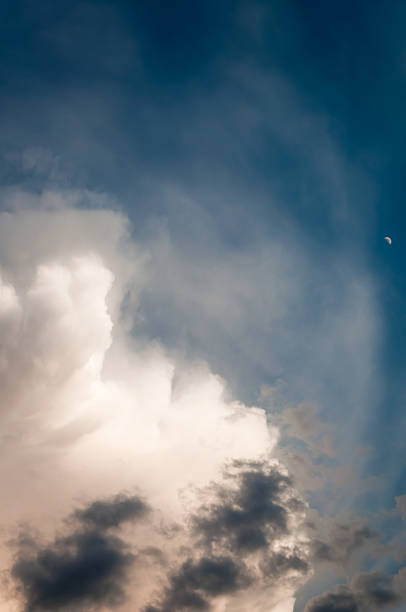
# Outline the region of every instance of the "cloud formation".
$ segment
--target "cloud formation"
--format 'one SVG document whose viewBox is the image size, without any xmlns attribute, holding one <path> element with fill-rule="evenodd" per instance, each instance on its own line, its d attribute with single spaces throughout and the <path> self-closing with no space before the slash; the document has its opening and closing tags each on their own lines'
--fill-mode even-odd
<svg viewBox="0 0 406 612">
<path fill-rule="evenodd" d="M 279 431 L 269 423 L 265 410 L 234 400 L 224 380 L 211 371 L 209 364 L 179 358 L 150 337 L 136 333 L 144 315 L 139 305 L 156 270 L 145 247 L 134 244 L 126 217 L 111 209 L 113 202 L 102 199 L 103 209 L 95 209 L 92 194 L 50 193 L 35 196 L 15 192 L 10 201 L 10 212 L 0 215 L 1 288 L 0 297 L 0 365 L 3 444 L 0 468 L 4 494 L 11 502 L 1 510 L 5 543 L 22 523 L 44 534 L 46 545 L 34 536 L 30 555 L 22 548 L 16 561 L 6 545 L 0 549 L 1 568 L 10 570 L 27 601 L 46 611 L 48 592 L 62 593 L 68 574 L 77 572 L 96 549 L 112 563 L 82 581 L 82 592 L 71 591 L 80 604 L 63 595 L 51 605 L 91 608 L 99 597 L 99 580 L 111 585 L 103 604 L 112 607 L 121 604 L 124 610 L 169 612 L 184 608 L 234 612 L 290 607 L 295 590 L 311 575 L 313 562 L 346 564 L 355 553 L 376 539 L 376 533 L 359 522 L 347 525 L 333 523 L 310 542 L 304 526 L 306 507 L 290 474 L 274 456 Z M 316 419 L 316 408 L 302 405 L 286 412 L 284 424 L 292 437 L 306 441 L 310 455 L 330 454 L 328 428 Z M 70 533 L 58 531 L 68 513 L 73 526 Z M 54 571 L 46 568 L 46 559 L 52 559 Z M 10 604 L 0 599 L 1 612 Z"/>
<path fill-rule="evenodd" d="M 246 465 L 236 462 L 237 473 L 227 473 L 226 477 L 230 478 L 236 486 L 230 489 L 222 488 L 216 492 L 220 501 L 208 506 L 200 516 L 194 519 L 194 526 L 197 533 L 202 539 L 206 546 L 210 547 L 219 544 L 234 551 L 255 551 L 269 546 L 269 542 L 288 531 L 288 524 L 292 510 L 296 514 L 305 507 L 292 491 L 292 483 L 288 476 L 281 471 L 277 465 L 269 467 L 258 462 Z"/>
<path fill-rule="evenodd" d="M 185 524 L 175 526 L 175 533 L 181 544 L 173 546 L 171 557 L 162 563 L 169 554 L 161 527 L 152 521 L 151 508 L 140 496 L 117 495 L 109 499 L 96 500 L 73 511 L 66 521 L 63 535 L 59 535 L 50 543 L 44 543 L 39 537 L 26 532 L 16 540 L 17 552 L 10 574 L 17 584 L 17 592 L 21 594 L 25 612 L 67 611 L 71 612 L 93 610 L 96 605 L 109 609 L 137 603 L 137 587 L 130 569 L 134 566 L 135 572 L 162 570 L 161 577 L 167 584 L 160 596 L 153 597 L 153 602 L 136 608 L 148 612 L 174 612 L 178 610 L 217 610 L 218 601 L 227 602 L 229 610 L 240 610 L 235 596 L 248 591 L 252 606 L 259 591 L 265 593 L 269 603 L 275 603 L 301 583 L 309 573 L 307 540 L 299 537 L 298 529 L 303 518 L 303 505 L 296 497 L 284 470 L 277 464 L 234 462 L 223 483 L 215 482 L 201 494 L 212 499 L 207 523 L 208 503 L 203 503 Z M 246 512 L 255 515 L 247 519 L 247 531 L 254 529 L 262 534 L 261 542 L 239 542 Z M 123 524 L 141 523 L 141 530 L 134 534 L 120 530 Z M 143 540 L 142 532 L 157 542 L 163 548 L 139 546 Z"/>
<path fill-rule="evenodd" d="M 124 521 L 132 520 L 145 516 L 148 512 L 148 507 L 143 500 L 137 497 L 127 497 L 122 495 L 118 495 L 110 501 L 96 501 L 86 508 L 75 511 L 75 517 L 83 523 L 95 528 L 106 529 L 117 527 Z"/>
<path fill-rule="evenodd" d="M 317 536 L 312 539 L 311 547 L 313 560 L 317 562 L 322 562 L 337 563 L 343 566 L 347 565 L 353 555 L 369 545 L 377 543 L 380 537 L 380 534 L 358 520 L 349 522 L 345 524 L 339 523 L 335 521 L 331 521 L 328 527 L 328 532 L 324 540 L 319 539 Z"/>
<path fill-rule="evenodd" d="M 51 544 L 44 547 L 33 539 L 22 539 L 18 556 L 12 567 L 11 574 L 17 582 L 25 600 L 24 611 L 29 612 L 41 612 L 63 610 L 93 610 L 95 605 L 114 608 L 122 604 L 125 600 L 124 584 L 128 569 L 134 562 L 135 557 L 121 538 L 111 533 L 111 529 L 118 528 L 123 522 L 137 520 L 147 512 L 144 502 L 136 497 L 119 496 L 113 499 L 94 502 L 86 508 L 76 511 L 73 517 L 77 524 L 67 535 L 57 537 Z"/>
<path fill-rule="evenodd" d="M 211 610 L 210 600 L 221 595 L 229 595 L 250 584 L 250 579 L 236 562 L 228 557 L 217 556 L 219 557 L 202 557 L 195 563 L 191 560 L 187 560 L 181 567 L 178 572 L 171 577 L 169 586 L 166 590 L 162 601 L 156 605 L 149 605 L 145 608 L 145 612 L 171 612 L 177 610 Z"/>
<path fill-rule="evenodd" d="M 405 580 L 406 576 L 406 568 L 402 568 L 395 577 L 380 571 L 357 574 L 352 580 L 349 586 L 339 585 L 333 590 L 310 600 L 306 606 L 305 612 L 364 612 L 384 610 L 392 608 L 403 602 L 406 596 Z"/>
<path fill-rule="evenodd" d="M 202 504 L 189 519 L 193 548 L 186 559 L 169 577 L 169 582 L 160 599 L 146 608 L 146 612 L 171 612 L 177 610 L 212 610 L 218 597 L 251 590 L 251 606 L 255 601 L 255 590 L 259 587 L 267 593 L 269 604 L 275 603 L 272 593 L 284 588 L 292 590 L 306 578 L 310 572 L 307 541 L 304 532 L 300 533 L 304 516 L 304 506 L 293 488 L 285 470 L 277 463 L 236 461 L 226 469 L 224 481 L 214 483 L 201 492 Z M 229 605 L 231 610 L 238 609 L 238 603 L 231 598 Z"/>
<path fill-rule="evenodd" d="M 286 471 L 271 455 L 279 434 L 268 422 L 264 411 L 232 399 L 223 380 L 204 363 L 179 363 L 157 343 L 137 339 L 137 297 L 145 285 L 144 257 L 130 239 L 126 219 L 112 210 L 82 210 L 72 207 L 72 196 L 27 196 L 15 194 L 11 212 L 1 214 L 0 233 L 1 276 L 0 311 L 3 446 L 0 468 L 4 495 L 10 503 L 2 509 L 5 543 L 22 524 L 30 525 L 31 549 L 21 549 L 16 560 L 6 545 L 0 549 L 1 570 L 11 569 L 30 610 L 90 608 L 95 605 L 117 606 L 133 611 L 150 606 L 164 609 L 191 598 L 197 605 L 227 605 L 231 611 L 265 597 L 275 605 L 291 596 L 308 571 L 303 527 L 303 506 Z M 71 531 L 58 533 L 68 511 Z M 11 605 L 3 596 L 1 611 Z M 34 535 L 41 531 L 45 544 Z"/>
</svg>

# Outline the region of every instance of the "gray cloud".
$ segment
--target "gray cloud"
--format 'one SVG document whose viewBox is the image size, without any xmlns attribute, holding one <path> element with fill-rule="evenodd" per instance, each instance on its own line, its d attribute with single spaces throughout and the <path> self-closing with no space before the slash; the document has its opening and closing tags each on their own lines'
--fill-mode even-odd
<svg viewBox="0 0 406 612">
<path fill-rule="evenodd" d="M 403 586 L 404 574 L 404 567 L 395 577 L 387 574 L 381 571 L 375 571 L 368 573 L 360 573 L 353 578 L 349 586 L 339 585 L 333 590 L 322 595 L 315 597 L 308 602 L 305 608 L 305 612 L 366 612 L 382 610 L 393 607 L 400 603 L 404 600 L 406 593 Z"/>
<path fill-rule="evenodd" d="M 310 570 L 310 566 L 300 549 L 297 548 L 293 550 L 286 549 L 281 552 L 277 552 L 269 556 L 262 565 L 262 570 L 267 577 L 278 578 L 288 574 L 291 570 L 292 571 L 305 575 Z"/>
<path fill-rule="evenodd" d="M 332 428 L 327 423 L 322 421 L 319 415 L 320 409 L 316 404 L 300 403 L 292 406 L 284 406 L 282 412 L 275 416 L 275 421 L 282 427 L 288 438 L 294 438 L 299 440 L 306 445 L 306 449 L 312 457 L 322 455 L 326 455 L 332 457 L 335 455 L 335 448 L 333 439 L 331 435 Z"/>
<path fill-rule="evenodd" d="M 352 589 L 360 603 L 360 608 L 371 609 L 380 609 L 391 606 L 400 601 L 400 595 L 396 590 L 393 583 L 393 577 L 381 571 L 376 571 L 369 573 L 361 573 L 354 578 L 351 584 Z"/>
<path fill-rule="evenodd" d="M 141 605 L 142 597 L 136 604 L 146 612 L 176 612 L 180 610 L 211 610 L 217 597 L 232 598 L 238 593 L 261 591 L 266 588 L 300 584 L 309 572 L 307 545 L 295 538 L 296 544 L 292 549 L 291 538 L 304 515 L 304 505 L 297 496 L 290 480 L 278 463 L 263 461 L 233 461 L 225 470 L 222 479 L 201 490 L 200 504 L 178 530 L 179 545 L 173 544 L 171 560 L 162 562 L 166 555 L 161 525 L 154 527 L 150 520 L 149 527 L 152 538 L 158 537 L 162 548 L 138 546 L 136 554 L 132 535 L 117 534 L 117 529 L 127 522 L 137 522 L 149 516 L 150 508 L 141 497 L 121 494 L 95 501 L 72 512 L 65 524 L 68 531 L 56 537 L 51 543 L 45 544 L 31 534 L 26 534 L 17 541 L 18 553 L 10 572 L 24 601 L 24 612 L 82 612 L 92 610 L 102 605 L 110 609 L 126 604 L 128 591 L 137 598 L 137 585 L 130 577 L 130 569 L 137 560 L 137 570 L 147 576 L 150 569 L 166 579 L 166 585 L 160 594 L 156 591 Z M 175 558 L 180 560 L 174 565 Z"/>
<path fill-rule="evenodd" d="M 349 588 L 344 586 L 339 586 L 333 591 L 316 597 L 310 600 L 306 606 L 305 612 L 358 612 L 359 608 Z"/>
<path fill-rule="evenodd" d="M 144 612 L 174 612 L 178 610 L 205 610 L 210 609 L 210 598 L 234 592 L 250 584 L 250 579 L 243 565 L 228 557 L 220 556 L 218 557 L 203 557 L 195 563 L 190 559 L 185 562 L 177 573 L 171 577 L 170 585 L 166 590 L 162 602 L 156 606 L 147 606 Z"/>
<path fill-rule="evenodd" d="M 145 612 L 175 612 L 179 610 L 210 610 L 216 597 L 223 595 L 232 595 L 244 589 L 267 586 L 278 587 L 281 581 L 300 581 L 309 573 L 306 544 L 298 542 L 293 549 L 285 543 L 291 536 L 294 523 L 301 520 L 304 506 L 293 490 L 291 480 L 277 463 L 269 465 L 266 461 L 234 461 L 225 471 L 225 481 L 213 484 L 200 494 L 208 497 L 190 519 L 191 537 L 195 539 L 193 550 L 179 568 L 170 574 L 167 586 L 160 598 L 145 608 Z"/>
<path fill-rule="evenodd" d="M 141 499 L 137 497 L 127 497 L 123 495 L 118 495 L 110 500 L 97 500 L 84 509 L 75 511 L 75 517 L 91 528 L 102 529 L 107 529 L 119 526 L 122 522 L 141 518 L 148 514 L 149 509 L 146 503 Z"/>
<path fill-rule="evenodd" d="M 400 513 L 403 520 L 406 520 L 406 495 L 404 495 L 396 497 L 397 510 L 398 509 Z"/>
<path fill-rule="evenodd" d="M 113 607 L 124 601 L 124 592 L 121 584 L 127 568 L 135 558 L 128 553 L 122 541 L 111 535 L 92 533 L 77 533 L 69 537 L 56 540 L 52 546 L 39 551 L 34 559 L 22 557 L 14 564 L 12 574 L 21 584 L 27 602 L 25 608 L 27 612 L 70 609 L 81 610 L 88 608 L 93 604 L 106 604 Z"/>
<path fill-rule="evenodd" d="M 317 562 L 324 562 L 337 563 L 344 565 L 348 563 L 352 555 L 368 545 L 376 543 L 380 537 L 379 533 L 359 521 L 347 524 L 342 524 L 335 522 L 330 526 L 327 536 L 324 540 L 317 538 L 312 539 L 311 547 L 313 560 Z"/>
<path fill-rule="evenodd" d="M 147 512 L 144 502 L 136 497 L 126 497 L 122 495 L 109 500 L 97 501 L 82 510 L 77 511 L 72 515 L 77 522 L 68 535 L 57 537 L 50 545 L 42 546 L 31 537 L 20 540 L 20 549 L 11 571 L 12 576 L 18 584 L 18 589 L 25 599 L 25 612 L 41 612 L 61 610 L 80 611 L 94 609 L 95 605 L 105 605 L 112 607 L 122 604 L 126 597 L 124 587 L 128 569 L 135 562 L 135 557 L 121 538 L 107 532 L 108 528 L 117 527 L 124 522 L 138 519 Z"/>
<path fill-rule="evenodd" d="M 203 507 L 200 515 L 194 518 L 194 527 L 197 534 L 201 537 L 204 544 L 211 546 L 215 544 L 220 544 L 234 551 L 254 551 L 268 546 L 271 538 L 287 532 L 290 512 L 302 508 L 302 502 L 297 498 L 288 494 L 292 483 L 289 477 L 280 472 L 276 467 L 269 467 L 259 462 L 245 465 L 241 464 L 241 471 L 227 476 L 238 484 L 237 488 L 224 488 L 217 491 L 217 500 L 213 503 Z M 288 498 L 284 499 L 287 494 Z"/>
</svg>

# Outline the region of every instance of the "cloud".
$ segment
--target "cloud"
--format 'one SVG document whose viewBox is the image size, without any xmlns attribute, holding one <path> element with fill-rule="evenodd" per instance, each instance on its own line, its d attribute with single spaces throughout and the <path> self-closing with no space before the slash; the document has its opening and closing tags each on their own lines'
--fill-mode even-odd
<svg viewBox="0 0 406 612">
<path fill-rule="evenodd" d="M 207 196 L 169 189 L 161 194 L 166 208 L 164 219 L 157 221 L 147 238 L 140 238 L 151 248 L 150 283 L 139 301 L 143 315 L 142 330 L 147 336 L 154 336 L 183 354 L 186 361 L 192 356 L 204 357 L 229 381 L 234 394 L 249 403 L 256 402 L 261 384 L 284 378 L 284 403 L 302 407 L 302 416 L 311 412 L 315 424 L 315 405 L 319 406 L 324 429 L 300 431 L 302 424 L 295 413 L 295 432 L 302 440 L 304 436 L 312 457 L 321 455 L 350 463 L 355 480 L 361 467 L 354 469 L 354 449 L 359 441 L 360 427 L 365 416 L 363 405 L 374 411 L 371 389 L 380 379 L 370 379 L 370 366 L 379 340 L 379 324 L 372 280 L 367 272 L 349 264 L 351 250 L 323 252 L 323 267 L 318 266 L 318 257 L 295 226 L 288 223 L 277 231 L 278 223 L 266 230 L 237 208 L 238 236 L 244 235 L 243 244 L 228 232 L 228 217 L 223 218 L 224 230 L 206 205 Z M 322 499 L 334 512 L 348 501 L 335 489 Z M 306 477 L 306 487 L 312 488 L 324 478 Z M 348 435 L 340 438 L 334 434 L 345 422 Z M 273 416 L 275 412 L 275 397 L 265 402 Z"/>
<path fill-rule="evenodd" d="M 357 520 L 344 524 L 339 523 L 335 521 L 331 521 L 328 527 L 327 537 L 323 540 L 316 537 L 312 539 L 311 547 L 312 551 L 312 557 L 315 562 L 324 562 L 337 563 L 346 566 L 352 557 L 352 556 L 368 546 L 376 545 L 381 536 L 377 531 Z"/>
<path fill-rule="evenodd" d="M 118 527 L 125 521 L 136 520 L 147 511 L 144 502 L 136 497 L 127 497 L 122 495 L 113 499 L 96 501 L 86 508 L 75 512 L 73 517 L 78 525 L 67 535 L 57 537 L 50 545 L 43 546 L 30 537 L 28 548 L 24 538 L 21 543 L 17 558 L 12 567 L 11 574 L 18 584 L 25 601 L 24 609 L 28 612 L 41 612 L 61 610 L 80 611 L 94 609 L 95 605 L 106 606 L 110 609 L 122 604 L 125 600 L 124 585 L 128 568 L 134 563 L 135 557 L 121 538 L 109 533 L 109 529 Z"/>
<path fill-rule="evenodd" d="M 262 463 L 254 463 L 246 465 L 236 463 L 237 472 L 226 473 L 226 477 L 237 486 L 233 488 L 221 488 L 216 492 L 219 500 L 203 509 L 199 516 L 194 518 L 194 528 L 205 544 L 210 547 L 216 544 L 221 544 L 234 551 L 253 551 L 268 547 L 270 541 L 287 532 L 290 516 L 304 510 L 304 506 L 300 499 L 295 497 L 290 478 L 277 465 L 268 467 Z"/>
<path fill-rule="evenodd" d="M 10 569 L 32 609 L 71 608 L 105 604 L 113 607 L 123 602 L 123 610 L 139 610 L 192 595 L 210 604 L 221 601 L 235 609 L 250 602 L 290 600 L 296 586 L 308 572 L 302 523 L 304 508 L 287 473 L 272 456 L 279 432 L 267 422 L 265 411 L 233 399 L 224 380 L 212 372 L 206 363 L 179 361 L 158 343 L 137 335 L 138 300 L 147 283 L 145 263 L 147 255 L 130 240 L 127 221 L 120 213 L 105 209 L 82 210 L 71 205 L 79 195 L 60 193 L 55 202 L 52 194 L 30 197 L 17 192 L 9 211 L 0 218 L 1 290 L 0 294 L 1 380 L 2 459 L 0 466 L 2 493 L 9 502 L 1 511 L 4 543 L 0 550 L 1 570 Z M 43 532 L 45 543 L 33 536 L 31 549 L 21 548 L 16 560 L 5 543 L 24 524 L 30 525 L 28 533 Z M 71 532 L 58 533 L 68 513 Z M 82 579 L 71 589 L 69 580 L 80 575 Z M 119 492 L 135 490 L 143 493 L 134 497 Z M 11 606 L 3 593 L 0 606 Z M 99 560 L 91 573 L 94 555 Z M 265 553 L 274 560 L 265 564 Z"/>
<path fill-rule="evenodd" d="M 363 573 L 356 576 L 351 583 L 351 587 L 356 597 L 361 601 L 360 605 L 368 609 L 380 609 L 388 606 L 392 606 L 401 600 L 393 585 L 394 578 L 380 571 L 375 571 L 370 573 Z"/>
<path fill-rule="evenodd" d="M 171 577 L 170 584 L 165 593 L 163 600 L 155 606 L 147 606 L 144 612 L 171 612 L 177 610 L 211 610 L 210 600 L 214 597 L 226 594 L 231 594 L 250 584 L 250 578 L 232 558 L 219 556 L 218 557 L 202 557 L 195 563 L 191 560 L 186 561 L 175 575 Z"/>
<path fill-rule="evenodd" d="M 286 431 L 286 435 L 290 438 L 295 438 L 306 444 L 307 449 L 312 456 L 325 455 L 332 457 L 336 454 L 331 434 L 332 427 L 318 417 L 320 411 L 319 407 L 313 404 L 305 403 L 300 403 L 296 405 L 285 407 L 282 413 L 276 416 L 276 420 Z"/>
<path fill-rule="evenodd" d="M 344 586 L 339 586 L 333 591 L 314 598 L 306 605 L 305 612 L 359 612 L 359 609 L 351 590 Z"/>
<path fill-rule="evenodd" d="M 374 610 L 380 610 L 389 609 L 401 603 L 406 598 L 406 590 L 404 586 L 405 568 L 404 568 L 394 577 L 381 571 L 375 571 L 368 573 L 362 573 L 355 575 L 349 586 L 339 585 L 332 591 L 319 596 L 315 597 L 308 602 L 305 608 L 305 612 L 368 612 Z"/>
<path fill-rule="evenodd" d="M 144 501 L 137 497 L 126 497 L 122 495 L 118 495 L 112 501 L 96 501 L 86 508 L 75 512 L 75 517 L 82 522 L 95 528 L 104 529 L 118 527 L 124 521 L 144 517 L 148 512 L 148 507 Z"/>
<path fill-rule="evenodd" d="M 83 605 L 89 609 L 92 604 L 101 604 L 113 607 L 123 602 L 124 594 L 120 584 L 125 570 L 133 560 L 126 552 L 122 542 L 115 537 L 91 533 L 89 534 L 76 534 L 70 537 L 55 541 L 52 547 L 39 551 L 35 559 L 22 558 L 13 565 L 12 576 L 22 584 L 27 601 L 25 611 L 62 610 L 77 605 L 76 610 L 83 610 Z"/>
<path fill-rule="evenodd" d="M 278 594 L 289 592 L 309 575 L 308 552 L 305 539 L 298 541 L 297 526 L 303 518 L 303 507 L 287 488 L 291 484 L 282 469 L 275 464 L 270 467 L 264 464 L 235 462 L 231 470 L 233 477 L 222 485 L 217 482 L 206 489 L 205 495 L 215 495 L 214 506 L 231 504 L 249 505 L 249 512 L 255 514 L 256 529 L 268 530 L 269 540 L 259 547 L 236 545 L 236 530 L 241 522 L 221 524 L 221 541 L 215 543 L 205 530 L 203 539 L 199 518 L 207 511 L 206 504 L 201 505 L 184 525 L 176 527 L 177 537 L 183 545 L 174 547 L 170 566 L 163 562 L 167 553 L 161 527 L 153 523 L 150 508 L 141 497 L 120 494 L 108 499 L 95 500 L 84 507 L 74 510 L 66 522 L 69 532 L 57 536 L 51 544 L 45 544 L 27 531 L 16 541 L 18 553 L 11 569 L 11 574 L 25 603 L 25 610 L 32 612 L 92 610 L 94 605 L 102 605 L 110 609 L 124 605 L 132 593 L 134 597 L 127 602 L 136 601 L 133 584 L 134 575 L 129 572 L 134 565 L 135 573 L 145 571 L 157 564 L 162 567 L 161 577 L 166 576 L 167 585 L 160 597 L 142 607 L 145 612 L 174 612 L 178 610 L 213 610 L 219 599 L 226 598 L 231 610 L 236 609 L 234 596 L 245 591 L 250 593 L 250 601 L 254 603 L 256 591 L 265 589 Z M 150 537 L 159 537 L 163 549 L 140 546 L 138 540 L 128 532 L 117 532 L 126 523 L 140 525 L 139 536 L 145 528 Z M 283 525 L 275 514 L 269 497 L 286 507 Z M 176 570 L 171 569 L 175 560 L 183 557 Z M 267 498 L 261 510 L 261 498 L 264 492 Z M 274 523 L 278 528 L 269 530 L 270 523 Z M 267 599 L 272 604 L 272 595 Z"/>
<path fill-rule="evenodd" d="M 402 519 L 406 520 L 406 495 L 404 495 L 396 497 L 396 500 L 397 508 L 400 512 Z"/>
<path fill-rule="evenodd" d="M 117 205 L 101 194 L 49 192 L 41 195 L 12 193 L 14 212 L 1 218 L 0 242 L 4 301 L 0 342 L 2 452 L 0 474 L 10 505 L 1 511 L 5 530 L 13 529 L 14 522 L 28 519 L 52 532 L 67 509 L 89 494 L 92 498 L 140 485 L 163 517 L 164 531 L 186 539 L 184 525 L 197 514 L 198 496 L 187 506 L 185 496 L 214 480 L 222 491 L 223 463 L 243 458 L 261 462 L 272 453 L 277 436 L 260 409 L 252 407 L 258 383 L 285 376 L 293 400 L 309 395 L 330 413 L 331 420 L 345 422 L 347 436 L 340 436 L 338 451 L 350 457 L 368 405 L 368 422 L 379 400 L 374 354 L 378 330 L 375 294 L 361 254 L 365 220 L 358 224 L 348 196 L 366 202 L 371 194 L 356 178 L 332 139 L 330 118 L 317 116 L 295 86 L 255 59 L 230 66 L 228 48 L 218 67 L 226 78 L 198 91 L 189 82 L 187 95 L 156 96 L 153 102 L 143 81 L 150 67 L 139 72 L 131 28 L 132 16 L 104 7 L 99 11 L 87 6 L 71 10 L 21 47 L 20 61 L 34 42 L 41 45 L 40 59 L 54 58 L 72 73 L 47 93 L 46 79 L 34 77 L 35 91 L 25 87 L 30 102 L 20 106 L 5 97 L 9 142 L 29 144 L 19 163 L 33 189 L 48 179 L 53 184 L 71 166 L 73 180 L 120 190 L 133 210 L 136 235 L 142 236 L 144 211 L 149 208 L 168 216 L 168 240 L 144 241 L 145 259 L 132 246 L 127 220 L 112 209 Z M 282 499 L 270 493 L 264 519 L 254 519 L 255 510 L 232 493 L 240 511 L 212 500 L 219 514 L 204 513 L 214 535 L 209 544 L 254 555 L 267 548 L 273 533 L 280 538 L 297 532 L 289 524 L 292 515 Z M 363 533 L 357 534 L 318 541 L 329 549 L 324 555 L 340 563 L 374 538 Z M 286 543 L 272 555 L 266 571 L 271 575 L 305 567 L 300 545 Z M 328 437 L 297 417 L 289 433 L 311 442 L 312 451 L 332 456 L 335 450 Z M 137 106 L 126 104 L 117 78 L 128 73 L 127 85 L 137 83 Z M 320 503 L 330 502 L 333 512 L 352 501 L 337 488 Z M 173 544 L 156 537 L 151 544 L 173 566 Z M 158 343 L 186 347 L 185 364 Z M 282 16 L 275 6 L 262 17 L 272 30 Z M 229 516 L 247 518 L 250 528 L 231 530 Z M 259 7 L 252 7 L 249 22 L 260 38 Z M 299 471 L 310 459 L 297 452 L 294 475 L 303 484 Z M 165 177 L 183 186 L 165 198 Z M 324 466 L 311 464 L 316 481 L 326 481 Z M 108 510 L 99 508 L 99 521 L 114 521 Z M 302 235 L 285 218 L 290 214 L 300 221 Z M 195 355 L 209 360 L 209 368 L 192 362 Z M 215 371 L 233 383 L 233 394 Z M 234 40 L 222 26 L 223 42 Z M 246 487 L 242 479 L 234 479 L 235 489 Z M 17 65 L 15 84 L 24 76 Z M 6 180 L 15 180 L 16 173 L 6 171 Z"/>
<path fill-rule="evenodd" d="M 14 192 L 9 211 L 0 218 L 1 291 L 0 328 L 2 350 L 0 364 L 3 444 L 0 468 L 4 496 L 11 502 L 2 509 L 2 521 L 8 537 L 22 522 L 42 531 L 52 544 L 36 547 L 37 556 L 23 557 L 27 574 L 13 572 L 16 579 L 35 591 L 42 568 L 41 550 L 49 551 L 61 576 L 86 556 L 88 542 L 82 533 L 103 533 L 100 546 L 116 551 L 120 579 L 113 580 L 109 606 L 127 596 L 123 610 L 168 609 L 183 605 L 237 612 L 283 605 L 310 574 L 313 560 L 343 563 L 374 536 L 364 526 L 336 527 L 325 539 L 318 533 L 311 547 L 304 526 L 306 508 L 291 475 L 274 456 L 279 431 L 271 425 L 264 410 L 236 400 L 224 380 L 202 361 L 180 358 L 146 333 L 144 297 L 146 293 L 166 321 L 170 279 L 164 280 L 164 293 L 157 291 L 157 270 L 163 254 L 170 254 L 161 271 L 173 270 L 171 290 L 176 299 L 200 309 L 200 283 L 208 294 L 202 301 L 207 313 L 230 323 L 230 331 L 246 319 L 243 303 L 250 304 L 253 287 L 259 280 L 240 284 L 234 270 L 245 266 L 247 279 L 260 254 L 262 277 L 266 272 L 270 251 L 260 249 L 227 258 L 221 276 L 181 263 L 166 241 L 134 244 L 127 219 L 113 208 L 115 203 L 101 197 L 101 208 L 85 209 L 96 202 L 93 194 L 64 192 L 36 195 Z M 316 410 L 302 407 L 287 413 L 286 422 L 294 436 L 304 435 L 311 445 L 325 448 L 326 426 L 316 420 Z M 288 283 L 282 297 L 273 289 L 276 322 L 283 317 L 283 303 L 300 294 Z M 54 536 L 67 513 L 83 526 L 71 535 Z M 139 524 L 136 533 L 121 523 L 123 518 L 147 518 L 149 507 L 154 509 L 153 518 Z M 136 555 L 137 563 L 127 563 L 120 574 L 119 538 L 124 555 Z M 1 568 L 10 568 L 14 561 L 5 546 L 0 551 Z M 118 492 L 135 490 L 143 494 L 132 500 Z M 195 312 L 189 321 L 201 333 L 207 322 L 198 326 Z M 233 278 L 230 294 L 224 287 L 229 272 Z M 286 264 L 289 271 L 297 255 L 295 250 Z M 183 284 L 185 268 L 190 283 Z M 274 252 L 286 253 L 284 246 Z"/>
<path fill-rule="evenodd" d="M 303 582 L 310 572 L 307 542 L 304 532 L 300 535 L 300 528 L 304 515 L 304 505 L 296 495 L 290 480 L 282 466 L 276 463 L 234 461 L 226 470 L 224 482 L 215 482 L 199 494 L 203 503 L 190 518 L 189 522 L 193 544 L 192 550 L 186 560 L 169 576 L 168 585 L 159 599 L 146 607 L 146 612 L 170 612 L 183 609 L 204 610 L 214 609 L 217 599 L 225 595 L 230 596 L 238 592 L 238 598 L 227 600 L 231 610 L 239 609 L 237 603 L 243 590 L 250 592 L 251 606 L 255 606 L 255 590 L 277 593 L 279 589 L 291 590 Z M 269 593 L 268 605 L 275 603 Z"/>
</svg>

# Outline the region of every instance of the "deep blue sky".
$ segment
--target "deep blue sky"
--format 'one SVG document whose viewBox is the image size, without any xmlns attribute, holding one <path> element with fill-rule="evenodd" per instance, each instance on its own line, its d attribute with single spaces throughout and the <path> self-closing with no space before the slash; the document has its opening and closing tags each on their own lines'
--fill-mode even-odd
<svg viewBox="0 0 406 612">
<path fill-rule="evenodd" d="M 136 237 L 141 241 L 162 219 L 180 253 L 202 259 L 209 253 L 242 252 L 257 240 L 261 245 L 281 234 L 301 243 L 312 268 L 291 332 L 272 332 L 282 347 L 279 370 L 264 361 L 271 334 L 252 325 L 228 337 L 228 348 L 200 336 L 186 320 L 181 332 L 183 348 L 209 360 L 245 400 L 256 401 L 260 384 L 272 384 L 277 378 L 302 377 L 290 400 L 312 399 L 326 404 L 325 413 L 340 424 L 340 409 L 347 420 L 356 409 L 351 403 L 352 390 L 344 387 L 347 353 L 338 348 L 333 370 L 343 372 L 335 377 L 300 365 L 312 359 L 309 338 L 319 325 L 324 300 L 352 299 L 344 280 L 349 269 L 369 279 L 373 285 L 374 309 L 380 322 L 379 341 L 370 362 L 368 389 L 356 420 L 358 442 L 375 448 L 362 470 L 380 475 L 386 484 L 379 493 L 381 505 L 391 508 L 394 496 L 406 493 L 404 398 L 406 285 L 404 271 L 406 251 L 404 238 L 405 211 L 406 5 L 400 0 L 387 3 L 371 0 L 207 1 L 166 0 L 98 2 L 3 1 L 0 11 L 1 53 L 0 57 L 1 179 L 3 187 L 87 189 L 112 194 L 132 220 Z M 177 315 L 163 317 L 152 297 L 145 296 L 144 308 L 150 314 L 143 331 L 173 346 L 180 339 Z M 49 151 L 50 159 L 40 168 L 20 161 L 25 151 Z M 167 191 L 181 192 L 198 204 L 196 210 L 174 205 Z M 258 348 L 258 359 L 252 359 L 240 348 L 248 336 Z M 359 504 L 376 503 L 377 496 L 371 495 Z M 391 248 L 383 240 L 385 234 L 394 238 Z M 302 327 L 311 331 L 300 337 Z"/>
</svg>

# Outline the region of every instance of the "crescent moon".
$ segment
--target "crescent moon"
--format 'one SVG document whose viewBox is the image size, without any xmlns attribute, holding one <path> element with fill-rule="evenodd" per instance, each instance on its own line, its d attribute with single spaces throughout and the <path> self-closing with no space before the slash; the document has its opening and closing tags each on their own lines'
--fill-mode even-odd
<svg viewBox="0 0 406 612">
<path fill-rule="evenodd" d="M 389 236 L 385 236 L 385 238 L 384 238 L 386 242 L 390 245 L 392 244 L 392 240 Z"/>
</svg>

